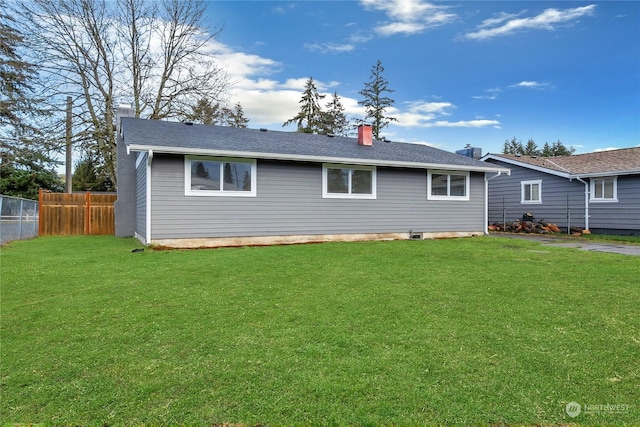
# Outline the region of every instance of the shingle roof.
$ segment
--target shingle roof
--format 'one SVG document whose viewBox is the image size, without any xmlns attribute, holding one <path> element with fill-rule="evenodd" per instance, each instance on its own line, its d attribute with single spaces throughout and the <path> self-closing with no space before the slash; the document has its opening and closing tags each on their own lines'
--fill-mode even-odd
<svg viewBox="0 0 640 427">
<path fill-rule="evenodd" d="M 150 149 L 157 152 L 230 156 L 349 163 L 414 167 L 427 167 L 437 165 L 458 170 L 483 171 L 496 171 L 505 169 L 494 165 L 425 145 L 395 142 L 374 141 L 373 146 L 358 145 L 356 138 L 352 138 L 279 131 L 192 124 L 122 117 L 122 134 L 126 145 L 132 151 L 146 151 Z"/>
<path fill-rule="evenodd" d="M 502 154 L 493 154 L 485 156 L 497 159 L 503 158 L 512 162 L 518 162 L 555 171 L 572 175 L 582 175 L 625 172 L 636 172 L 640 173 L 640 147 L 622 149 L 596 152 L 569 156 L 551 157 L 550 158 L 530 156 L 518 156 Z"/>
</svg>

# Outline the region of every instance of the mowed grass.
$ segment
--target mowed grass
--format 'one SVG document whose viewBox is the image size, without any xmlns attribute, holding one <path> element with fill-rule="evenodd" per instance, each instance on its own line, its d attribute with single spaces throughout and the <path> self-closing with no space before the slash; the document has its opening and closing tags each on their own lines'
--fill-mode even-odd
<svg viewBox="0 0 640 427">
<path fill-rule="evenodd" d="M 66 425 L 185 424 L 475 424 L 631 424 L 640 422 L 640 258 L 541 246 L 536 243 L 493 237 L 448 240 L 342 243 L 205 250 L 130 252 L 140 244 L 134 240 L 109 237 L 66 237 L 14 242 L 1 250 L 1 419 L 5 422 Z M 583 413 L 572 419 L 564 408 L 573 401 L 583 404 Z M 584 405 L 618 405 L 617 409 L 584 410 Z"/>
</svg>

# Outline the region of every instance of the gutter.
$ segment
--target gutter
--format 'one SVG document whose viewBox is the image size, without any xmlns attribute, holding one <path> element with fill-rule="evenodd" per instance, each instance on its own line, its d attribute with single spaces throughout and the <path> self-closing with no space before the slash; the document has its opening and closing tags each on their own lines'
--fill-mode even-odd
<svg viewBox="0 0 640 427">
<path fill-rule="evenodd" d="M 589 192 L 590 194 L 589 187 L 589 183 L 585 181 L 579 176 L 575 176 L 575 179 L 581 182 L 585 185 L 585 230 L 589 232 Z M 570 230 L 567 231 L 570 233 Z"/>
<path fill-rule="evenodd" d="M 151 235 L 151 199 L 152 201 L 151 194 L 152 187 L 151 178 L 151 165 L 154 153 L 153 150 L 148 150 L 147 162 L 146 169 L 146 222 L 145 226 L 146 228 L 146 243 L 150 244 L 152 240 Z"/>
<path fill-rule="evenodd" d="M 488 194 L 488 182 L 493 179 L 502 175 L 502 171 L 497 171 L 496 175 L 489 177 L 485 174 L 484 182 L 485 186 L 484 193 L 485 200 L 484 211 L 484 234 L 487 235 L 489 234 L 488 229 L 488 205 L 489 201 Z M 510 170 L 507 170 L 507 175 L 510 176 Z"/>
</svg>

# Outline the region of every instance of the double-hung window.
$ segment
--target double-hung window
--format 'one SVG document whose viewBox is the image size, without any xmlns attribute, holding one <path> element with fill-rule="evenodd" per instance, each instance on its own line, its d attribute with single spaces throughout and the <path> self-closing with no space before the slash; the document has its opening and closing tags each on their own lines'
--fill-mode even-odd
<svg viewBox="0 0 640 427">
<path fill-rule="evenodd" d="M 223 196 L 256 197 L 256 161 L 251 159 L 224 158 L 192 156 L 185 156 L 185 194 L 195 196 Z"/>
<path fill-rule="evenodd" d="M 603 178 L 592 178 L 590 181 L 590 201 L 595 202 L 617 202 L 617 177 L 605 177 Z"/>
<path fill-rule="evenodd" d="M 469 201 L 469 172 L 453 171 L 449 171 L 429 170 L 427 178 L 427 200 L 458 200 Z"/>
<path fill-rule="evenodd" d="M 349 198 L 372 199 L 376 199 L 376 168 L 373 166 L 363 166 L 332 164 L 324 164 L 322 172 L 323 198 Z"/>
<path fill-rule="evenodd" d="M 521 181 L 521 204 L 542 204 L 542 180 L 531 180 L 529 181 Z"/>
</svg>

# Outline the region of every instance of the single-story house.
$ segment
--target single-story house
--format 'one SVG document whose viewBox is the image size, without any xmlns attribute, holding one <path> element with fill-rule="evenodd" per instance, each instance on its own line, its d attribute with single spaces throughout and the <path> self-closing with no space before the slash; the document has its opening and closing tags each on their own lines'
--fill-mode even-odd
<svg viewBox="0 0 640 427">
<path fill-rule="evenodd" d="M 555 223 L 562 228 L 578 227 L 601 233 L 640 234 L 640 147 L 636 147 L 568 156 L 554 157 L 519 156 L 500 154 L 487 154 L 480 160 L 499 167 L 508 167 L 512 171 L 509 176 L 501 176 L 489 182 L 489 221 L 500 223 L 521 218 L 523 214 L 530 213 L 536 218 Z"/>
<path fill-rule="evenodd" d="M 359 127 L 357 138 L 255 129 L 213 126 L 122 117 L 119 121 L 117 161 L 118 198 L 116 204 L 116 236 L 135 236 L 144 243 L 174 247 L 208 247 L 351 240 L 409 239 L 481 235 L 487 231 L 487 179 L 509 171 L 504 168 L 424 145 L 373 140 L 370 126 Z"/>
</svg>

